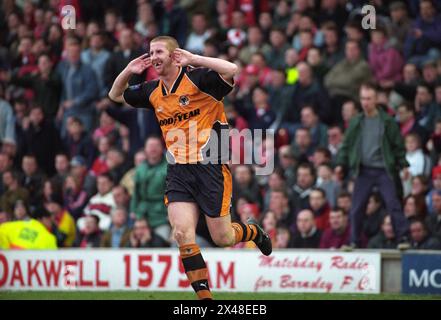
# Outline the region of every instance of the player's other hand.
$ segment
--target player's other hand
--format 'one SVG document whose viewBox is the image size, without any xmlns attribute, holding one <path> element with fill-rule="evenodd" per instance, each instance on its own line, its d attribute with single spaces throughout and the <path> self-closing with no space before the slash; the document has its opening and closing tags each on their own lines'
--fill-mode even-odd
<svg viewBox="0 0 441 320">
<path fill-rule="evenodd" d="M 151 59 L 148 53 L 146 53 L 137 58 L 133 60 L 127 65 L 127 69 L 132 73 L 136 74 L 140 74 L 145 70 L 151 66 Z"/>
<path fill-rule="evenodd" d="M 178 49 L 175 49 L 172 55 L 173 60 L 175 65 L 182 67 L 186 67 L 185 66 L 194 64 L 194 62 L 196 55 L 191 53 L 191 52 L 184 50 L 180 48 L 176 48 Z"/>
</svg>

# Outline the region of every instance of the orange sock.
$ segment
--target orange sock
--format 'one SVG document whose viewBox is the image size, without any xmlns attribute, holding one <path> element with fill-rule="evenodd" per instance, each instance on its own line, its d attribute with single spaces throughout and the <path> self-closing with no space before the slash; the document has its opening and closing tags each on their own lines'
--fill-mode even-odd
<svg viewBox="0 0 441 320">
<path fill-rule="evenodd" d="M 187 244 L 179 247 L 181 259 L 183 263 L 187 276 L 190 281 L 193 288 L 197 295 L 200 300 L 212 300 L 212 295 L 208 283 L 208 271 L 204 260 L 201 254 L 199 246 L 196 244 Z"/>
<path fill-rule="evenodd" d="M 257 229 L 255 225 L 244 224 L 241 222 L 233 222 L 232 225 L 233 230 L 234 228 L 235 234 L 235 244 L 239 243 L 240 242 L 246 242 L 254 240 L 257 237 L 258 233 Z"/>
</svg>

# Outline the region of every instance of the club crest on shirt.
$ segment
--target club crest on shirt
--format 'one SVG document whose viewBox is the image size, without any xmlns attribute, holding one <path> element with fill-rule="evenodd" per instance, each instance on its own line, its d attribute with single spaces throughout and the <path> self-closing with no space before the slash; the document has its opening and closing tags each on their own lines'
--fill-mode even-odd
<svg viewBox="0 0 441 320">
<path fill-rule="evenodd" d="M 189 99 L 187 95 L 183 95 L 179 97 L 179 105 L 183 107 L 189 105 L 190 100 Z"/>
</svg>

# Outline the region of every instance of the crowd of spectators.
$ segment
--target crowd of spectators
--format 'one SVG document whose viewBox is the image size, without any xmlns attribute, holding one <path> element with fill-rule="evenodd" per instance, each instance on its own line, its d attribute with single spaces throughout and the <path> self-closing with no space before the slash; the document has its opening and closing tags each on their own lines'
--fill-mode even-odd
<svg viewBox="0 0 441 320">
<path fill-rule="evenodd" d="M 349 216 L 354 182 L 350 172 L 335 171 L 336 158 L 350 121 L 360 113 L 359 88 L 366 81 L 376 82 L 380 107 L 396 120 L 405 143 L 409 174 L 401 176 L 403 213 L 409 222 L 411 247 L 417 249 L 441 249 L 441 7 L 437 1 L 425 0 L 392 1 L 324 0 L 259 1 L 245 0 L 123 0 L 3 0 L 0 12 L 0 223 L 18 229 L 23 221 L 41 222 L 54 236 L 58 247 L 164 247 L 173 245 L 163 199 L 167 166 L 162 138 L 153 112 L 114 104 L 107 96 L 113 81 L 129 62 L 148 50 L 149 40 L 158 35 L 174 36 L 182 47 L 194 53 L 226 59 L 239 65 L 234 91 L 223 101 L 230 126 L 237 129 L 275 129 L 276 167 L 269 176 L 256 176 L 254 165 L 233 164 L 233 219 L 257 218 L 271 236 L 274 248 L 339 248 L 349 244 L 350 230 Z M 367 204 L 362 226 L 362 247 L 394 249 L 398 243 L 390 217 L 379 193 L 374 190 Z M 61 9 L 64 5 L 74 5 L 76 14 L 75 29 L 62 29 Z M 363 29 L 361 7 L 368 3 L 375 7 L 375 29 Z M 203 246 L 213 246 L 204 221 L 199 219 L 197 243 Z M 151 69 L 132 77 L 130 83 L 135 84 L 156 78 L 155 70 Z M 253 246 L 241 243 L 236 247 Z"/>
</svg>

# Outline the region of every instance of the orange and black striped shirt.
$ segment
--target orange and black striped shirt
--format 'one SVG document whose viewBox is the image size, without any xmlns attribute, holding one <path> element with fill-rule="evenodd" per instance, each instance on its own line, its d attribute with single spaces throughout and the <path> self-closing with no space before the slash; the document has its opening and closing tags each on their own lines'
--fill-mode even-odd
<svg viewBox="0 0 441 320">
<path fill-rule="evenodd" d="M 182 67 L 169 92 L 162 80 L 155 80 L 146 82 L 128 87 L 124 93 L 124 99 L 129 105 L 139 108 L 153 108 L 163 135 L 168 152 L 172 155 L 176 163 L 198 163 L 204 161 L 223 163 L 227 162 L 229 157 L 228 130 L 227 118 L 224 111 L 223 98 L 232 90 L 233 86 L 225 80 L 216 72 L 207 68 Z M 216 133 L 216 139 L 212 138 Z"/>
</svg>

